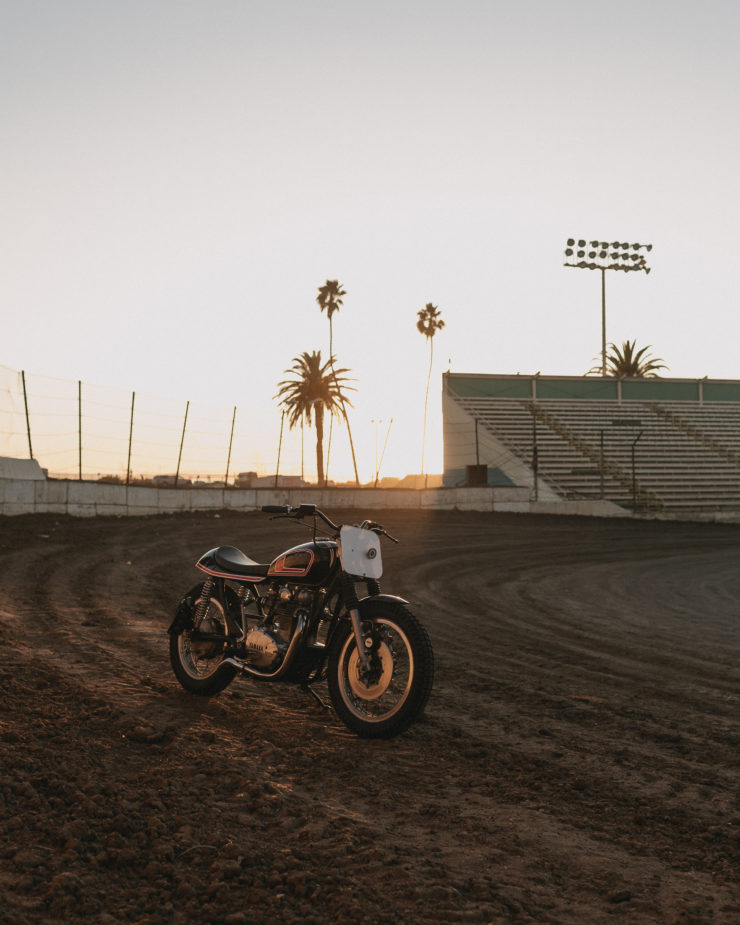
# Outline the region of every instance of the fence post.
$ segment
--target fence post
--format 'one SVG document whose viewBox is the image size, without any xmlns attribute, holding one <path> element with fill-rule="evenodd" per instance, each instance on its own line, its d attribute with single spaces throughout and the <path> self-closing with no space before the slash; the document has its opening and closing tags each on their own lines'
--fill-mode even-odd
<svg viewBox="0 0 740 925">
<path fill-rule="evenodd" d="M 232 418 L 230 439 L 229 442 L 226 471 L 224 482 L 226 488 L 228 485 L 228 478 L 230 465 L 230 461 L 232 448 L 235 419 L 237 408 L 238 407 L 234 406 Z"/>
<path fill-rule="evenodd" d="M 82 420 L 81 397 L 81 380 L 78 380 L 78 480 L 82 480 Z"/>
<path fill-rule="evenodd" d="M 631 448 L 632 479 L 633 507 L 633 512 L 637 510 L 637 485 L 635 461 L 635 449 L 636 445 L 643 435 L 643 431 L 641 431 L 632 443 Z"/>
<path fill-rule="evenodd" d="M 189 401 L 187 401 L 183 426 L 182 434 L 175 478 L 175 482 L 174 487 L 177 488 L 177 482 L 178 484 L 180 466 L 185 435 L 189 408 Z"/>
<path fill-rule="evenodd" d="M 129 438 L 127 463 L 126 476 L 126 485 L 128 486 L 130 482 L 131 468 L 130 468 L 132 448 L 132 437 L 134 414 L 135 390 L 132 394 L 131 413 L 130 421 Z"/>
<path fill-rule="evenodd" d="M 533 441 L 532 448 L 532 465 L 534 481 L 534 499 L 536 503 L 538 500 L 538 457 L 537 434 L 537 422 L 536 415 L 532 407 L 533 434 L 532 437 Z"/>
<path fill-rule="evenodd" d="M 278 484 L 280 458 L 283 434 L 283 429 L 285 412 L 283 411 L 281 414 L 281 423 L 277 461 L 274 487 L 277 488 Z"/>
<path fill-rule="evenodd" d="M 332 439 L 333 427 L 333 415 L 330 415 L 330 424 L 328 441 L 328 445 L 326 457 L 326 463 L 324 475 L 324 485 L 328 485 L 328 479 L 330 456 Z"/>
<path fill-rule="evenodd" d="M 26 419 L 29 450 L 29 459 L 34 459 L 33 455 L 31 439 L 31 435 L 26 386 L 25 373 L 22 369 L 21 374 Z"/>
</svg>

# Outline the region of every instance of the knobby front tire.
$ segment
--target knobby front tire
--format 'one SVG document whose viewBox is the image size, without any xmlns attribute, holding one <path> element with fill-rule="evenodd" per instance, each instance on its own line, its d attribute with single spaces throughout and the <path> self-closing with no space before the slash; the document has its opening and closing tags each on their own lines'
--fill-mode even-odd
<svg viewBox="0 0 740 925">
<path fill-rule="evenodd" d="M 427 632 L 415 615 L 404 604 L 370 599 L 361 603 L 361 617 L 364 625 L 371 622 L 373 645 L 370 650 L 371 672 L 370 677 L 364 677 L 363 667 L 356 648 L 354 633 L 348 621 L 341 625 L 332 642 L 329 655 L 328 684 L 331 701 L 338 715 L 348 728 L 364 738 L 389 738 L 406 730 L 423 712 L 432 690 L 434 674 L 434 655 Z"/>
</svg>

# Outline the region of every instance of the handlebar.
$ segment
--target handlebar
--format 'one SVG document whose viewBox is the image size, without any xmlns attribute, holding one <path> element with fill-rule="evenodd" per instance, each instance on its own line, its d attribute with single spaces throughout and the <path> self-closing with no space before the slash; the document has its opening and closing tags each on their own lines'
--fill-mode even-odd
<svg viewBox="0 0 740 925">
<path fill-rule="evenodd" d="M 327 526 L 338 533 L 342 527 L 336 524 L 313 504 L 302 504 L 296 508 L 289 505 L 264 505 L 260 508 L 263 512 L 290 519 L 300 520 L 307 515 L 321 518 Z M 387 532 L 382 525 L 370 520 L 366 520 L 360 525 L 362 529 L 367 529 L 379 535 L 383 535 L 398 545 L 398 540 Z"/>
<path fill-rule="evenodd" d="M 289 505 L 265 505 L 260 508 L 264 512 L 286 517 L 290 519 L 300 520 L 306 516 L 318 516 L 332 529 L 338 532 L 342 528 L 330 520 L 325 514 L 316 508 L 316 504 L 302 504 L 296 508 Z"/>
<path fill-rule="evenodd" d="M 362 529 L 367 529 L 379 535 L 383 535 L 396 544 L 399 544 L 399 540 L 388 533 L 382 525 L 376 522 L 368 520 L 366 520 L 360 525 Z"/>
</svg>

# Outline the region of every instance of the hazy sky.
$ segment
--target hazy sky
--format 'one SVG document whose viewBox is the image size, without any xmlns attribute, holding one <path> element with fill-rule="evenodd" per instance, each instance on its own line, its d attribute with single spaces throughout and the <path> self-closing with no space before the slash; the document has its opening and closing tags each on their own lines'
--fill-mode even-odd
<svg viewBox="0 0 740 925">
<path fill-rule="evenodd" d="M 301 350 L 328 349 L 328 324 L 314 301 L 319 284 L 338 277 L 348 294 L 335 322 L 335 352 L 358 379 L 353 420 L 364 479 L 372 474 L 375 433 L 371 418 L 394 419 L 384 471 L 417 471 L 428 347 L 415 328 L 416 312 L 432 300 L 447 323 L 436 339 L 429 467 L 441 471 L 439 381 L 442 371 L 584 374 L 601 348 L 600 274 L 561 266 L 567 236 L 653 243 L 651 274 L 607 274 L 607 339 L 651 344 L 674 376 L 740 378 L 737 356 L 740 220 L 740 3 L 715 0 L 632 2 L 412 2 L 175 0 L 0 0 L 0 284 L 3 330 L 0 364 L 33 372 L 240 409 L 272 447 L 280 420 L 272 397 L 284 370 Z"/>
</svg>

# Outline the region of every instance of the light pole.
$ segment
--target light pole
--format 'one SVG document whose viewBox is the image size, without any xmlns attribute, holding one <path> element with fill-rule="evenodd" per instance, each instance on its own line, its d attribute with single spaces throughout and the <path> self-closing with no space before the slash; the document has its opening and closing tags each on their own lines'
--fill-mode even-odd
<svg viewBox="0 0 740 925">
<path fill-rule="evenodd" d="M 379 475 L 378 454 L 378 425 L 383 423 L 383 419 L 371 419 L 371 423 L 375 424 L 375 470 L 374 487 L 377 488 Z"/>
<path fill-rule="evenodd" d="M 614 270 L 626 272 L 643 270 L 648 275 L 650 270 L 646 263 L 646 257 L 639 251 L 651 252 L 652 244 L 634 244 L 614 242 L 610 243 L 602 241 L 568 238 L 566 244 L 564 266 L 601 271 L 602 317 L 602 376 L 606 376 L 606 319 L 605 274 L 606 270 Z"/>
<path fill-rule="evenodd" d="M 382 468 L 384 458 L 388 443 L 390 431 L 393 421 L 392 417 L 389 422 L 381 454 L 377 472 L 376 477 L 376 488 L 377 486 L 377 481 L 379 477 L 379 473 Z"/>
</svg>

